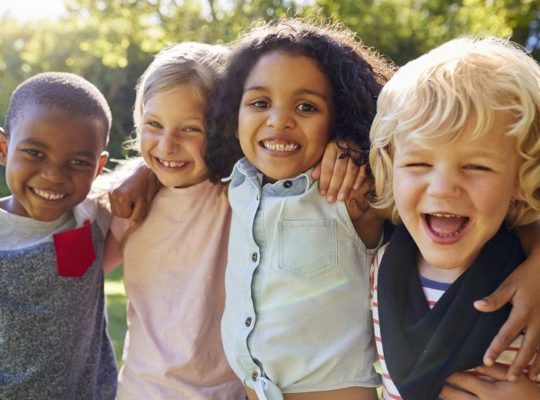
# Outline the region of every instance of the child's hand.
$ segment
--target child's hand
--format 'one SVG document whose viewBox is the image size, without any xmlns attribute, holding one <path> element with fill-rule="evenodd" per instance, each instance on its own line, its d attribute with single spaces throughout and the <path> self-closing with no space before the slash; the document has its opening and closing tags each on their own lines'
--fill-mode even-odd
<svg viewBox="0 0 540 400">
<path fill-rule="evenodd" d="M 326 196 L 327 201 L 331 203 L 337 200 L 343 201 L 348 198 L 351 189 L 358 190 L 366 178 L 366 166 L 359 167 L 354 163 L 350 157 L 341 157 L 342 151 L 337 147 L 336 143 L 333 141 L 327 144 L 323 157 L 320 163 L 316 165 L 312 173 L 312 179 L 319 179 L 319 190 L 322 196 Z"/>
<path fill-rule="evenodd" d="M 449 377 L 447 382 L 451 385 L 445 385 L 439 397 L 444 400 L 506 400 L 510 399 L 515 400 L 523 400 L 540 399 L 540 386 L 536 383 L 531 381 L 521 373 L 517 378 L 516 382 L 509 382 L 505 379 L 508 372 L 506 367 L 496 363 L 493 367 L 480 367 L 476 368 L 477 372 L 490 377 L 492 380 L 483 379 L 475 376 L 469 373 L 456 373 Z"/>
<path fill-rule="evenodd" d="M 362 184 L 359 189 L 351 191 L 345 202 L 349 216 L 357 233 L 367 248 L 372 249 L 376 247 L 379 243 L 383 228 L 384 219 L 377 210 L 373 209 L 369 204 L 366 195 L 373 188 L 373 182 L 367 178 Z"/>
<path fill-rule="evenodd" d="M 114 216 L 131 219 L 134 222 L 140 222 L 146 217 L 155 191 L 152 194 L 153 177 L 153 173 L 145 164 L 141 164 L 116 188 L 109 193 L 109 198 L 111 206 L 111 211 Z"/>
<path fill-rule="evenodd" d="M 529 370 L 529 378 L 534 381 L 540 370 L 540 356 L 538 352 L 540 341 L 540 291 L 538 287 L 540 267 L 540 251 L 534 251 L 501 285 L 495 292 L 474 304 L 475 308 L 484 312 L 491 312 L 501 307 L 506 303 L 511 301 L 513 307 L 509 317 L 489 346 L 484 356 L 484 363 L 489 366 L 510 344 L 521 331 L 525 328 L 525 335 L 521 348 L 508 371 L 508 380 L 513 381 L 535 355 L 537 355 Z"/>
</svg>

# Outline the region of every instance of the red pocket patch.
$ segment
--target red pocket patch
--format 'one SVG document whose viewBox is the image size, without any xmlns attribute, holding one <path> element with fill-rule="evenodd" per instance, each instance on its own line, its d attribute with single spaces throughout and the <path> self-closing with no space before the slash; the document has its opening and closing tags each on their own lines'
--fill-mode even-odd
<svg viewBox="0 0 540 400">
<path fill-rule="evenodd" d="M 96 258 L 92 238 L 90 221 L 85 221 L 83 226 L 72 230 L 59 233 L 53 235 L 53 239 L 56 253 L 57 268 L 59 276 L 72 277 L 82 277 L 86 272 Z"/>
</svg>

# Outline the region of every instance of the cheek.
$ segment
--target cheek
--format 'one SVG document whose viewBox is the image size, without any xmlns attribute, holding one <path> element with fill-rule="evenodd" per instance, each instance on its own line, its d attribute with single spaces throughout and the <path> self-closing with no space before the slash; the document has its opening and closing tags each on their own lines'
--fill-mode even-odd
<svg viewBox="0 0 540 400">
<path fill-rule="evenodd" d="M 471 195 L 471 201 L 476 205 L 476 209 L 480 211 L 486 215 L 496 217 L 501 216 L 505 216 L 512 200 L 512 192 L 508 189 L 506 190 L 492 190 L 479 192 L 475 195 Z"/>
<path fill-rule="evenodd" d="M 148 154 L 152 147 L 156 146 L 156 140 L 153 140 L 151 135 L 146 134 L 142 133 L 140 139 L 140 151 L 143 156 L 144 157 L 148 156 Z"/>
<path fill-rule="evenodd" d="M 314 125 L 311 130 L 312 134 L 308 136 L 307 139 L 312 146 L 312 151 L 317 154 L 315 156 L 318 158 L 322 157 L 325 151 L 327 145 L 330 140 L 330 132 L 326 129 L 320 129 L 321 125 Z"/>
<path fill-rule="evenodd" d="M 247 134 L 247 130 L 244 124 L 240 123 L 239 123 L 236 134 L 236 136 L 242 148 L 249 142 L 249 135 Z"/>
<path fill-rule="evenodd" d="M 473 202 L 477 204 L 477 207 L 486 210 L 486 212 L 500 212 L 500 208 L 505 208 L 509 205 L 513 195 L 515 192 L 515 180 L 509 178 L 502 180 L 478 180 L 469 186 L 469 196 Z"/>
<path fill-rule="evenodd" d="M 405 174 L 401 174 L 398 172 L 393 172 L 393 178 L 392 191 L 395 203 L 398 210 L 400 214 L 406 213 L 408 211 L 417 203 L 416 199 L 417 195 L 417 191 L 414 180 L 409 177 Z"/>
<path fill-rule="evenodd" d="M 261 122 L 257 117 L 258 116 L 247 112 L 245 113 L 241 112 L 239 113 L 238 122 L 236 136 L 239 140 L 241 144 L 249 142 L 255 134 L 257 128 Z"/>
<path fill-rule="evenodd" d="M 76 190 L 80 199 L 84 199 L 87 196 L 91 189 L 92 184 L 94 180 L 94 173 L 85 173 L 83 174 L 78 174 L 73 180 L 77 188 Z"/>
<path fill-rule="evenodd" d="M 190 148 L 190 152 L 194 155 L 193 156 L 198 158 L 202 160 L 204 160 L 206 149 L 206 144 L 207 142 L 205 137 L 201 138 L 196 138 L 189 144 Z"/>
</svg>

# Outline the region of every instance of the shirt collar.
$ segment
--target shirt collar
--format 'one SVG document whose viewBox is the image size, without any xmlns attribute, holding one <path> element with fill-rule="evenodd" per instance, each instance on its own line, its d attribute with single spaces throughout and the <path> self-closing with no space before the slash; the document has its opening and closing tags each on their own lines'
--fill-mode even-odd
<svg viewBox="0 0 540 400">
<path fill-rule="evenodd" d="M 315 181 L 311 177 L 311 173 L 312 169 L 291 178 L 279 180 L 273 183 L 268 183 L 264 185 L 263 190 L 267 194 L 275 196 L 288 196 L 306 193 Z M 261 188 L 262 185 L 263 175 L 244 157 L 236 163 L 231 174 L 222 180 L 224 182 L 230 182 L 233 187 L 239 186 L 241 184 L 246 180 L 252 182 L 256 187 Z"/>
</svg>

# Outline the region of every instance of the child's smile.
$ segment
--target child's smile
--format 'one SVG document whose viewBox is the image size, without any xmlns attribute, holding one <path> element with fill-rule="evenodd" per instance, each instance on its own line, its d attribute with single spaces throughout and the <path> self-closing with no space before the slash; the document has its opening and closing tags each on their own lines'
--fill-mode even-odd
<svg viewBox="0 0 540 400">
<path fill-rule="evenodd" d="M 44 190 L 36 188 L 30 188 L 32 192 L 42 199 L 54 201 L 59 200 L 63 198 L 68 194 L 65 193 L 59 193 L 51 191 Z"/>
<path fill-rule="evenodd" d="M 58 218 L 85 199 L 90 189 L 93 180 L 107 161 L 106 153 L 102 153 L 105 145 L 104 130 L 101 121 L 91 117 L 74 115 L 65 111 L 44 106 L 30 106 L 24 117 L 14 127 L 13 131 L 8 133 L 9 137 L 7 145 L 3 143 L 1 147 L 2 151 L 7 151 L 6 170 L 7 183 L 13 195 L 0 206 L 10 212 L 42 221 L 51 221 Z"/>
<path fill-rule="evenodd" d="M 172 168 L 176 169 L 181 168 L 187 165 L 188 163 L 186 162 L 170 161 L 162 159 L 156 157 L 157 162 L 163 167 L 166 168 Z"/>
<path fill-rule="evenodd" d="M 259 142 L 262 147 L 277 156 L 282 155 L 288 155 L 288 153 L 294 152 L 301 148 L 299 144 L 281 139 L 276 139 L 274 140 L 270 139 L 266 139 Z"/>
<path fill-rule="evenodd" d="M 243 95 L 240 106 L 238 122 L 238 135 L 243 152 L 250 162 L 270 180 L 276 180 L 290 178 L 306 171 L 317 163 L 321 158 L 328 140 L 331 115 L 331 106 L 332 96 L 327 77 L 320 69 L 314 60 L 308 57 L 289 54 L 277 51 L 272 51 L 262 56 L 252 69 L 245 83 Z"/>
<path fill-rule="evenodd" d="M 435 241 L 443 243 L 451 243 L 460 240 L 461 236 L 463 236 L 469 222 L 469 217 L 452 214 L 442 213 L 438 213 L 422 214 L 426 225 L 426 228 Z"/>
<path fill-rule="evenodd" d="M 433 267 L 446 270 L 454 279 L 470 266 L 483 246 L 497 231 L 507 215 L 510 202 L 516 195 L 518 169 L 520 164 L 519 155 L 504 150 L 513 147 L 515 139 L 505 134 L 512 121 L 508 116 L 498 115 L 489 133 L 474 139 L 465 139 L 468 133 L 447 143 L 425 146 L 402 137 L 396 138 L 393 168 L 393 187 L 395 202 L 401 218 L 417 244 L 421 253 L 421 274 L 430 275 L 425 271 Z"/>
<path fill-rule="evenodd" d="M 161 183 L 168 187 L 187 187 L 203 181 L 207 176 L 207 168 L 203 157 L 206 143 L 204 120 L 204 100 L 196 87 L 189 84 L 185 84 L 166 91 L 155 94 L 146 101 L 143 108 L 143 125 L 141 135 L 141 152 L 147 164 L 157 176 Z"/>
</svg>

